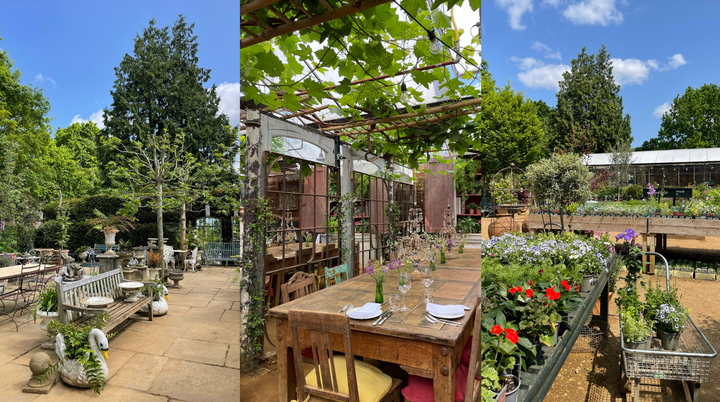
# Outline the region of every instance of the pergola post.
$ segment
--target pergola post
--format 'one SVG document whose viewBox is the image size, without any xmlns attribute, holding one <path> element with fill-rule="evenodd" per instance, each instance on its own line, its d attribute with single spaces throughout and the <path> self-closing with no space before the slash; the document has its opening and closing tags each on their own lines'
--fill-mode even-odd
<svg viewBox="0 0 720 402">
<path fill-rule="evenodd" d="M 351 154 L 351 147 L 344 145 L 340 146 L 341 151 L 340 170 L 340 194 L 343 199 L 349 199 L 350 206 L 345 209 L 345 216 L 341 217 L 343 226 L 342 249 L 343 256 L 348 266 L 348 278 L 353 276 L 355 264 L 354 219 L 354 208 L 353 197 L 344 197 L 353 193 L 353 189 L 352 174 L 354 166 Z"/>
<path fill-rule="evenodd" d="M 394 181 L 392 177 L 394 173 L 394 156 L 388 155 L 386 158 L 386 171 L 388 175 L 388 198 L 389 202 L 388 205 L 388 209 L 389 231 L 389 238 L 390 244 L 395 244 L 395 236 L 394 232 L 395 218 L 393 213 L 394 209 Z"/>
<path fill-rule="evenodd" d="M 258 203 L 265 195 L 265 151 L 269 150 L 271 145 L 266 116 L 261 116 L 257 110 L 249 109 L 247 113 L 246 148 L 244 157 L 246 163 L 244 215 L 243 219 L 245 227 L 252 227 L 256 221 L 256 210 Z M 263 293 L 264 287 L 264 256 L 262 250 L 258 253 L 257 246 L 252 239 L 265 243 L 264 234 L 248 233 L 243 238 L 243 248 L 244 252 L 241 267 L 241 281 L 246 285 L 241 287 L 241 302 L 240 306 L 241 320 L 241 327 L 246 329 L 249 315 L 261 317 L 265 316 L 263 307 L 264 303 Z M 241 348 L 261 342 L 263 339 L 246 339 L 246 333 L 241 333 Z"/>
</svg>

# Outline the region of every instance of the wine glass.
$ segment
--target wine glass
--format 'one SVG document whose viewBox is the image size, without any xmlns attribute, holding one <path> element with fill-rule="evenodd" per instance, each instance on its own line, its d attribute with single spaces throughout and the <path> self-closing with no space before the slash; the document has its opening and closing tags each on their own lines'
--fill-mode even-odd
<svg viewBox="0 0 720 402">
<path fill-rule="evenodd" d="M 426 302 L 431 299 L 432 292 L 429 288 L 432 283 L 433 283 L 434 279 L 434 271 L 429 267 L 423 267 L 421 274 L 421 281 L 426 288 L 424 293 Z"/>
<path fill-rule="evenodd" d="M 403 295 L 402 306 L 400 311 L 407 311 L 409 310 L 406 305 L 406 293 L 410 290 L 412 282 L 412 276 L 409 272 L 405 271 L 400 271 L 399 276 L 398 289 Z"/>
<path fill-rule="evenodd" d="M 401 307 L 400 302 L 400 295 L 398 294 L 393 294 L 389 295 L 389 305 L 392 312 L 396 312 L 400 310 Z"/>
</svg>

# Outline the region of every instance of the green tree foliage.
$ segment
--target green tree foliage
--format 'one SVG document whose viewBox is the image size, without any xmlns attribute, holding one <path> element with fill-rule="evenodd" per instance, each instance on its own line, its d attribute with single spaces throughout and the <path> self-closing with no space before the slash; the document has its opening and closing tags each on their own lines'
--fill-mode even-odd
<svg viewBox="0 0 720 402">
<path fill-rule="evenodd" d="M 621 141 L 632 141 L 629 115 L 623 115 L 622 98 L 619 94 L 620 88 L 614 81 L 609 53 L 603 45 L 596 55 L 586 53 L 586 47 L 571 63 L 571 71 L 563 73 L 563 80 L 559 82 L 560 88 L 557 94 L 557 104 L 554 125 L 553 135 L 549 143 L 550 150 L 563 150 L 582 153 L 582 149 L 575 149 L 570 140 L 571 132 L 582 133 L 587 129 L 587 135 L 592 139 L 593 147 L 590 152 L 606 153 L 611 145 Z"/>
<path fill-rule="evenodd" d="M 6 51 L 0 49 L 0 195 L 0 219 L 10 224 L 23 223 L 30 223 L 37 218 L 38 201 L 43 201 L 43 189 L 46 179 L 42 164 L 36 163 L 37 159 L 48 154 L 52 141 L 49 130 L 49 120 L 47 116 L 50 106 L 41 89 L 21 84 L 21 71 L 13 68 L 13 62 Z"/>
<path fill-rule="evenodd" d="M 678 95 L 674 100 L 670 111 L 663 115 L 660 130 L 657 137 L 644 142 L 638 150 L 684 149 L 693 148 L 707 148 L 720 147 L 720 86 L 713 84 L 705 84 L 697 89 L 689 87 L 682 96 Z"/>
<path fill-rule="evenodd" d="M 194 24 L 188 25 L 181 14 L 172 27 L 157 28 L 155 19 L 135 38 L 134 55 L 126 54 L 115 72 L 116 78 L 111 93 L 113 100 L 111 107 L 104 110 L 103 116 L 105 127 L 101 132 L 99 159 L 103 166 L 112 161 L 119 162 L 114 146 L 106 143 L 109 138 L 114 138 L 129 149 L 136 140 L 146 145 L 148 137 L 166 132 L 174 139 L 182 133 L 185 137 L 185 148 L 199 159 L 211 161 L 217 157 L 216 148 L 224 144 L 228 152 L 224 157 L 233 160 L 237 151 L 236 146 L 237 129 L 230 127 L 227 116 L 218 113 L 219 98 L 214 84 L 210 89 L 202 86 L 210 80 L 210 70 L 198 66 L 198 48 L 197 37 L 193 35 Z"/>
<path fill-rule="evenodd" d="M 483 104 L 481 128 L 483 135 L 481 146 L 483 176 L 488 177 L 501 169 L 508 167 L 511 162 L 520 168 L 524 168 L 539 159 L 542 155 L 544 144 L 544 137 L 543 124 L 539 116 L 538 108 L 534 102 L 524 97 L 522 93 L 512 90 L 508 84 L 502 89 L 496 87 L 495 82 L 487 69 L 482 70 L 482 92 Z"/>
<path fill-rule="evenodd" d="M 281 107 L 296 111 L 302 107 L 301 99 L 307 96 L 309 104 L 320 104 L 324 99 L 335 98 L 331 111 L 341 116 L 358 119 L 369 115 L 377 119 L 417 111 L 410 105 L 434 103 L 434 99 L 424 99 L 419 87 L 430 88 L 436 81 L 441 94 L 454 100 L 480 96 L 475 73 L 460 70 L 460 76 L 455 76 L 445 68 L 434 68 L 402 74 L 399 78 L 405 82 L 411 102 L 401 101 L 401 85 L 389 79 L 371 80 L 352 86 L 353 81 L 386 75 L 393 76 L 397 73 L 452 60 L 457 57 L 447 49 L 438 54 L 431 54 L 427 31 L 407 17 L 402 9 L 384 3 L 361 12 L 294 33 L 280 36 L 269 41 L 240 49 L 241 90 L 247 100 L 274 109 Z M 470 148 L 479 149 L 480 143 L 478 123 L 480 115 L 456 117 L 424 126 L 405 127 L 384 132 L 340 138 L 358 148 L 370 148 L 376 154 L 395 155 L 397 161 L 417 168 L 417 162 L 426 151 L 438 149 L 447 142 L 452 150 L 463 154 Z M 441 3 L 462 5 L 464 0 L 445 2 L 437 1 L 434 8 L 428 9 L 427 2 L 420 0 L 404 0 L 399 3 L 425 27 L 433 29 L 444 42 L 452 46 L 456 43 L 456 31 L 452 29 L 451 17 L 436 7 Z M 260 9 L 253 13 L 260 21 L 277 17 L 266 9 Z M 471 60 L 476 51 L 470 44 L 464 43 L 459 52 Z M 311 12 L 322 7 L 318 2 L 301 1 Z M 332 70 L 337 71 L 337 80 L 322 74 Z M 470 4 L 474 11 L 480 7 L 480 0 L 471 0 Z M 325 90 L 326 86 L 338 85 L 330 92 Z M 425 105 L 416 109 L 425 110 Z"/>
</svg>

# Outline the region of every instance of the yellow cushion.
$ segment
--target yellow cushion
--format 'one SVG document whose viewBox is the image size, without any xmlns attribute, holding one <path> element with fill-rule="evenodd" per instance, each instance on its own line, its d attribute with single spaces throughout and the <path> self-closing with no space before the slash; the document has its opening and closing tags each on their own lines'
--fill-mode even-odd
<svg viewBox="0 0 720 402">
<path fill-rule="evenodd" d="M 378 368 L 361 361 L 355 360 L 355 368 L 359 394 L 360 398 L 360 402 L 378 402 L 385 396 L 392 386 L 392 378 L 383 372 Z M 333 356 L 338 387 L 341 393 L 348 394 L 347 375 L 345 356 Z M 318 386 L 314 368 L 306 377 L 305 380 L 307 385 Z"/>
</svg>

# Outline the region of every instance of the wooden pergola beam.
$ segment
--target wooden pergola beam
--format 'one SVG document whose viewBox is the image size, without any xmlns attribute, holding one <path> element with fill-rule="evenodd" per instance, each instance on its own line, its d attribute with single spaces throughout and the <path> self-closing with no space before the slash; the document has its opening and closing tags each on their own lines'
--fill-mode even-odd
<svg viewBox="0 0 720 402">
<path fill-rule="evenodd" d="M 478 112 L 473 108 L 469 110 L 463 110 L 456 113 L 448 113 L 441 116 L 432 117 L 410 122 L 398 122 L 396 126 L 383 127 L 355 132 L 352 134 L 360 134 L 379 133 L 391 130 L 395 130 L 399 128 L 405 128 L 439 122 L 453 118 L 470 114 Z M 337 135 L 343 135 L 345 134 L 339 133 Z"/>
<path fill-rule="evenodd" d="M 241 39 L 240 47 L 251 46 L 266 41 L 275 37 L 294 32 L 349 15 L 369 9 L 378 5 L 391 2 L 392 0 L 361 1 L 358 5 L 349 4 L 337 9 L 333 11 L 328 11 L 318 15 L 311 19 L 309 18 L 296 21 L 293 26 L 286 24 L 275 27 L 273 31 L 264 31 L 260 33 L 258 38 L 253 37 Z M 245 14 L 249 14 L 249 11 L 242 9 L 248 6 L 241 6 L 241 16 Z M 271 0 L 261 0 L 266 3 L 262 6 L 273 3 Z M 257 10 L 259 7 L 251 11 Z"/>
<path fill-rule="evenodd" d="M 293 26 L 294 22 L 289 19 L 281 12 L 276 9 L 271 5 L 267 5 L 266 8 L 269 10 L 288 25 Z"/>
<path fill-rule="evenodd" d="M 441 113 L 463 108 L 469 106 L 474 106 L 481 103 L 481 98 L 475 98 L 464 101 L 457 102 L 426 109 L 422 112 L 416 112 L 375 120 L 359 120 L 342 126 L 330 128 L 321 128 L 320 131 L 340 130 L 360 126 L 366 126 L 370 124 L 380 124 L 412 118 L 425 115 Z"/>
<path fill-rule="evenodd" d="M 240 15 L 241 17 L 252 12 L 277 2 L 279 0 L 252 0 L 240 5 Z"/>
</svg>

